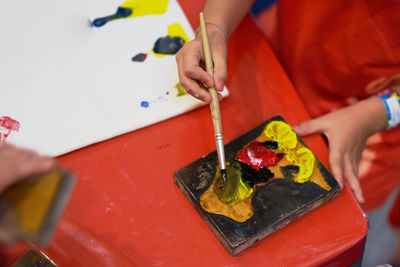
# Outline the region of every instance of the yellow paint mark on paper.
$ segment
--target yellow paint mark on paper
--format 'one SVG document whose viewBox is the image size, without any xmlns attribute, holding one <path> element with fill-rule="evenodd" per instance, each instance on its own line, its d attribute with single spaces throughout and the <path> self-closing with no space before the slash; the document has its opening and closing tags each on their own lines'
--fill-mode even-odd
<svg viewBox="0 0 400 267">
<path fill-rule="evenodd" d="M 132 14 L 126 18 L 130 18 L 149 15 L 158 15 L 166 13 L 168 5 L 169 0 L 129 0 L 120 5 L 120 7 L 132 9 Z"/>
<path fill-rule="evenodd" d="M 177 95 L 178 97 L 181 96 L 188 95 L 188 94 L 185 89 L 180 83 L 181 82 L 177 82 L 174 87 L 177 91 Z"/>
</svg>

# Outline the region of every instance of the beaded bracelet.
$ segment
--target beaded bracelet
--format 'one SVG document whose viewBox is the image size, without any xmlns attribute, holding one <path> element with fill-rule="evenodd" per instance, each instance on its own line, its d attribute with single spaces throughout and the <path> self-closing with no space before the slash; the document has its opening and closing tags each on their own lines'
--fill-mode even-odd
<svg viewBox="0 0 400 267">
<path fill-rule="evenodd" d="M 392 89 L 387 89 L 389 90 L 385 90 L 382 94 L 378 95 L 385 105 L 387 113 L 388 121 L 387 119 L 386 129 L 389 129 L 399 125 L 400 123 L 400 97 L 398 93 L 394 90 Z"/>
</svg>

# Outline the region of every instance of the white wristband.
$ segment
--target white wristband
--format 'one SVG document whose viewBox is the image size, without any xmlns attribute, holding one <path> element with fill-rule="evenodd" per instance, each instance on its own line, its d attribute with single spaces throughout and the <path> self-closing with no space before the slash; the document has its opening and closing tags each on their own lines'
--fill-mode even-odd
<svg viewBox="0 0 400 267">
<path fill-rule="evenodd" d="M 388 93 L 380 96 L 381 99 L 384 103 L 386 108 L 388 120 L 387 122 L 386 129 L 389 129 L 397 126 L 400 125 L 400 98 L 396 91 L 392 91 Z"/>
</svg>

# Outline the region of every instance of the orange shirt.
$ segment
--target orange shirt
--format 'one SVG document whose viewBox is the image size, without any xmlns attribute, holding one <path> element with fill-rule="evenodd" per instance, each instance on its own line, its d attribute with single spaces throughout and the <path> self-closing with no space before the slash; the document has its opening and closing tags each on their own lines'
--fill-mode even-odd
<svg viewBox="0 0 400 267">
<path fill-rule="evenodd" d="M 278 0 L 277 54 L 309 111 L 312 117 L 317 117 L 346 105 L 354 101 L 369 97 L 364 87 L 371 81 L 400 71 L 400 1 L 392 0 L 350 0 L 346 1 L 306 0 Z M 370 138 L 360 164 L 359 174 L 366 201 L 364 207 L 367 211 L 376 207 L 382 203 L 400 180 L 400 127 L 377 134 Z"/>
</svg>

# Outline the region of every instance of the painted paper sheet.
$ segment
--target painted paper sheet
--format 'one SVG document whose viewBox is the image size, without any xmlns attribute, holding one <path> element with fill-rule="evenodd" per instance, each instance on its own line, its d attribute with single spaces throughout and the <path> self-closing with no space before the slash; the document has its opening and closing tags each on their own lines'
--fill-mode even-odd
<svg viewBox="0 0 400 267">
<path fill-rule="evenodd" d="M 194 34 L 182 10 L 176 1 L 155 0 L 156 4 L 168 3 L 165 10 L 149 11 L 157 14 L 146 14 L 146 9 L 139 4 L 153 2 L 140 0 L 120 1 L 111 0 L 63 1 L 58 0 L 16 1 L 6 0 L 0 2 L 0 32 L 2 45 L 0 51 L 0 138 L 14 144 L 36 150 L 41 153 L 56 156 L 163 120 L 201 106 L 203 103 L 186 94 L 179 86 L 174 55 L 163 55 L 152 51 L 166 40 L 158 38 L 168 36 L 174 32 L 182 38 L 174 39 L 173 45 L 178 45 L 186 39 L 193 38 Z M 96 27 L 92 25 L 95 19 L 107 17 L 116 18 Z M 124 13 L 130 6 L 134 6 L 131 14 Z"/>
</svg>

